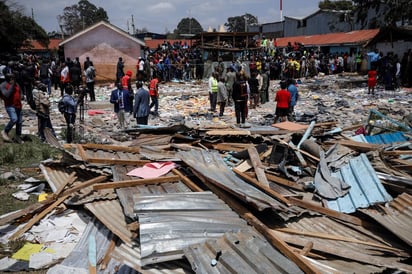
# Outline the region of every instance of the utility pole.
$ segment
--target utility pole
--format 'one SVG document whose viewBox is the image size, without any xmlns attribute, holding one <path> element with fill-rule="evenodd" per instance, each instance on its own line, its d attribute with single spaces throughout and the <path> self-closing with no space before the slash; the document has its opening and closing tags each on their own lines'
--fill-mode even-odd
<svg viewBox="0 0 412 274">
<path fill-rule="evenodd" d="M 132 25 L 132 35 L 135 35 L 135 30 L 134 19 L 133 15 L 131 16 L 132 18 L 131 17 L 132 23 L 131 22 Z"/>
</svg>

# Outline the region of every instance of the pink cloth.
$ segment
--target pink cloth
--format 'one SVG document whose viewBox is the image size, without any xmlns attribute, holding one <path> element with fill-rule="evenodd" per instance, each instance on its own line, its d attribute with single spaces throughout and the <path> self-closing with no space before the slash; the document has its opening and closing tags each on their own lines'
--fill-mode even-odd
<svg viewBox="0 0 412 274">
<path fill-rule="evenodd" d="M 141 167 L 134 169 L 127 173 L 127 175 L 132 176 L 134 176 L 142 178 L 156 178 L 168 173 L 171 170 L 178 166 L 173 162 L 162 162 L 158 163 L 148 163 Z"/>
<path fill-rule="evenodd" d="M 104 114 L 107 112 L 103 110 L 95 110 L 91 109 L 93 110 L 88 110 L 88 115 L 91 116 L 98 114 Z"/>
</svg>

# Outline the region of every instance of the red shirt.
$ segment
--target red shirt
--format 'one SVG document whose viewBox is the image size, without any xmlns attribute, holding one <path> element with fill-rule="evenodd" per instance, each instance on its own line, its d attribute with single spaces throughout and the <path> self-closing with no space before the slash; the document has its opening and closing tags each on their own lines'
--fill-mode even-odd
<svg viewBox="0 0 412 274">
<path fill-rule="evenodd" d="M 288 108 L 291 101 L 291 96 L 289 92 L 285 89 L 281 89 L 276 92 L 275 102 L 276 100 L 277 104 L 277 107 L 280 108 Z"/>
<path fill-rule="evenodd" d="M 158 96 L 158 80 L 157 78 L 153 78 L 150 82 L 149 87 L 149 92 L 150 96 Z"/>
<path fill-rule="evenodd" d="M 22 105 L 21 98 L 20 88 L 18 84 L 15 84 L 15 86 L 14 90 L 8 98 L 4 97 L 0 91 L 0 98 L 4 100 L 4 103 L 5 107 L 13 107 L 16 109 L 22 109 Z M 10 84 L 8 82 L 6 85 L 6 89 L 8 89 L 10 88 Z"/>
</svg>

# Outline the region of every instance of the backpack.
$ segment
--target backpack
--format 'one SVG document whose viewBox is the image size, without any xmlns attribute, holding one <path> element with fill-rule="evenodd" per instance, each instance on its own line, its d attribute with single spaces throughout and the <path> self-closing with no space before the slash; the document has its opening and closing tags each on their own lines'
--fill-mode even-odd
<svg viewBox="0 0 412 274">
<path fill-rule="evenodd" d="M 48 72 L 48 66 L 47 64 L 43 64 L 40 66 L 40 70 L 39 75 L 41 79 L 45 79 L 49 77 Z"/>
<path fill-rule="evenodd" d="M 64 102 L 63 103 L 63 98 L 59 100 L 58 103 L 58 109 L 60 113 L 64 114 L 66 111 L 66 106 Z"/>
</svg>

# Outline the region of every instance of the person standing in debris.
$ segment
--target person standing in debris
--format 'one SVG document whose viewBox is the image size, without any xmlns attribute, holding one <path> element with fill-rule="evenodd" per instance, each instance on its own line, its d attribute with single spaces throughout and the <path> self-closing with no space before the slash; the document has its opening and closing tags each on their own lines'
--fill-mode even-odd
<svg viewBox="0 0 412 274">
<path fill-rule="evenodd" d="M 368 94 L 370 94 L 374 95 L 375 93 L 375 88 L 377 84 L 377 72 L 375 63 L 373 63 L 371 64 L 371 68 L 368 72 Z"/>
<path fill-rule="evenodd" d="M 120 82 L 123 76 L 125 76 L 124 69 L 124 63 L 122 57 L 119 57 L 117 64 L 116 73 L 116 80 L 115 85 L 117 86 Z"/>
<path fill-rule="evenodd" d="M 262 74 L 261 72 L 262 83 L 260 91 L 260 96 L 261 104 L 263 104 L 269 101 L 269 87 L 270 81 L 269 76 L 269 72 L 268 70 L 264 70 Z"/>
<path fill-rule="evenodd" d="M 64 112 L 64 116 L 66 123 L 67 127 L 66 128 L 66 139 L 67 143 L 72 143 L 74 139 L 74 126 L 76 118 L 77 106 L 77 101 L 73 96 L 73 88 L 71 85 L 67 85 L 65 89 L 65 93 L 62 100 L 64 104 L 65 107 Z"/>
<path fill-rule="evenodd" d="M 227 89 L 226 89 L 224 77 L 222 76 L 223 77 L 219 78 L 218 85 L 217 99 L 217 103 L 219 106 L 219 115 L 220 117 L 223 116 L 225 107 L 228 99 Z"/>
<path fill-rule="evenodd" d="M 218 88 L 217 73 L 213 71 L 208 81 L 209 99 L 210 104 L 210 108 L 209 110 L 213 112 L 216 111 L 217 97 Z"/>
<path fill-rule="evenodd" d="M 36 114 L 38 118 L 38 132 L 41 142 L 46 142 L 45 133 L 45 128 L 49 128 L 54 136 L 56 136 L 55 132 L 52 125 L 50 117 L 50 106 L 49 95 L 47 92 L 47 87 L 44 83 L 39 83 L 36 90 L 37 91 L 33 90 L 33 94 L 36 106 Z"/>
<path fill-rule="evenodd" d="M 69 67 L 67 63 L 63 61 L 62 64 L 62 68 L 60 74 L 60 82 L 61 96 L 63 97 L 67 87 L 69 85 L 70 81 Z"/>
<path fill-rule="evenodd" d="M 275 102 L 277 102 L 275 116 L 274 122 L 277 123 L 280 117 L 280 121 L 283 122 L 287 121 L 287 116 L 289 111 L 289 107 L 291 100 L 291 96 L 287 89 L 287 85 L 286 81 L 282 80 L 280 83 L 280 90 L 276 91 Z"/>
<path fill-rule="evenodd" d="M 21 90 L 19 84 L 15 80 L 14 74 L 5 74 L 5 81 L 0 84 L 0 97 L 4 102 L 5 108 L 8 114 L 10 120 L 5 127 L 1 132 L 1 135 L 4 141 L 8 142 L 12 141 L 8 135 L 14 125 L 16 125 L 15 134 L 15 142 L 22 144 L 23 142 L 21 138 L 23 121 L 22 118 L 22 111 Z"/>
<path fill-rule="evenodd" d="M 150 111 L 154 105 L 154 113 L 152 113 L 156 116 L 158 116 L 158 110 L 159 104 L 158 99 L 159 101 L 158 85 L 159 81 L 156 73 L 154 73 L 153 78 L 150 82 L 149 87 L 149 92 L 151 100 L 151 102 L 149 107 Z"/>
<path fill-rule="evenodd" d="M 246 78 L 245 72 L 241 72 L 236 74 L 237 75 L 237 79 L 234 84 L 233 87 L 232 100 L 233 98 L 236 117 L 236 125 L 242 127 L 246 127 L 246 119 L 248 110 L 247 106 L 249 93 Z"/>
<path fill-rule="evenodd" d="M 117 88 L 111 92 L 110 103 L 114 104 L 114 112 L 116 113 L 120 127 L 120 129 L 126 129 L 125 113 L 127 113 L 131 112 L 132 108 L 130 104 L 131 101 L 129 97 L 131 96 L 128 89 L 123 86 L 122 84 L 118 84 Z"/>
<path fill-rule="evenodd" d="M 142 82 L 138 81 L 136 84 L 137 91 L 135 95 L 135 101 L 133 109 L 133 115 L 136 119 L 137 125 L 147 125 L 148 123 L 148 119 L 150 107 L 149 106 L 150 96 L 149 92 L 145 89 L 144 90 Z"/>
<path fill-rule="evenodd" d="M 76 92 L 79 91 L 80 86 L 82 83 L 82 74 L 81 65 L 79 59 L 79 57 L 76 57 L 74 62 L 73 63 L 73 64 L 70 68 L 69 66 L 70 77 L 71 83 L 73 87 Z"/>
<path fill-rule="evenodd" d="M 86 85 L 88 92 L 90 96 L 90 101 L 95 101 L 95 92 L 94 88 L 96 73 L 95 69 L 93 65 L 94 64 L 89 64 L 87 68 L 87 69 L 84 70 L 84 72 L 86 80 Z"/>
<path fill-rule="evenodd" d="M 287 82 L 287 89 L 291 96 L 291 100 L 289 105 L 288 118 L 289 121 L 294 121 L 294 108 L 296 104 L 299 97 L 297 85 L 295 79 L 289 79 Z"/>
<path fill-rule="evenodd" d="M 48 59 L 46 58 L 44 58 L 41 65 L 40 64 L 39 74 L 39 78 L 41 82 L 47 86 L 49 96 L 51 93 L 51 89 L 52 83 L 51 78 L 53 73 L 50 67 L 50 64 Z"/>
<path fill-rule="evenodd" d="M 259 82 L 257 78 L 257 72 L 256 70 L 252 72 L 251 73 L 251 77 L 252 78 L 248 79 L 248 82 L 250 90 L 250 107 L 251 109 L 255 109 L 259 104 Z"/>
<path fill-rule="evenodd" d="M 228 67 L 228 71 L 226 74 L 225 80 L 227 92 L 228 94 L 228 105 L 231 106 L 232 104 L 232 100 L 233 84 L 235 83 L 236 79 L 236 73 L 233 66 L 229 66 L 231 67 Z"/>
<path fill-rule="evenodd" d="M 83 69 L 85 72 L 89 66 L 93 66 L 93 63 L 87 55 L 85 62 L 84 60 Z"/>
<path fill-rule="evenodd" d="M 139 81 L 145 81 L 145 62 L 142 57 L 139 57 L 136 67 L 137 67 L 136 80 Z"/>
</svg>

